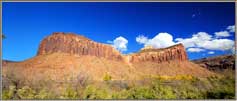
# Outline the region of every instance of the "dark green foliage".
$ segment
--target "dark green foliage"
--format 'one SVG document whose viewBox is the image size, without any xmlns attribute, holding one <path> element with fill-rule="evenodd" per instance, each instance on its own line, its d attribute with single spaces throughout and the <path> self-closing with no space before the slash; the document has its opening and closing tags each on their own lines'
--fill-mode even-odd
<svg viewBox="0 0 237 101">
<path fill-rule="evenodd" d="M 235 78 L 230 77 L 226 77 L 222 79 L 216 78 L 217 77 L 212 77 L 207 79 L 209 79 L 209 81 L 211 81 L 213 85 L 213 89 L 210 90 L 206 92 L 206 98 L 219 99 L 234 99 L 235 97 Z"/>
</svg>

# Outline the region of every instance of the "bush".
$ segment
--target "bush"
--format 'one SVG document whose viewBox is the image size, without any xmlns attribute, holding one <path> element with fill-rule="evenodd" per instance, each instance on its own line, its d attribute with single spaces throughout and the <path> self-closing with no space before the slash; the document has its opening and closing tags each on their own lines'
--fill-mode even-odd
<svg viewBox="0 0 237 101">
<path fill-rule="evenodd" d="M 176 90 L 177 90 L 176 93 L 180 100 L 181 99 L 202 99 L 204 98 L 203 96 L 203 92 L 197 87 L 199 86 L 194 83 L 199 82 L 197 81 L 195 82 L 187 80 L 185 80 L 180 83 L 182 84 L 178 86 Z"/>
<path fill-rule="evenodd" d="M 221 78 L 215 78 L 211 77 L 213 78 L 209 78 L 210 82 L 212 82 L 213 86 L 214 87 L 210 90 L 206 92 L 206 98 L 219 99 L 234 99 L 235 97 L 235 80 L 236 79 L 227 77 Z"/>
<path fill-rule="evenodd" d="M 90 81 L 91 78 L 90 77 L 88 74 L 82 71 L 78 73 L 78 76 L 77 74 L 75 81 L 76 79 L 76 86 L 82 87 L 86 87 L 86 85 L 88 85 Z"/>
<path fill-rule="evenodd" d="M 17 90 L 17 94 L 20 98 L 21 99 L 34 99 L 36 94 L 36 92 L 34 90 L 27 86 L 25 86 L 22 88 Z"/>
<path fill-rule="evenodd" d="M 131 89 L 130 89 L 129 93 L 128 96 L 129 94 L 128 99 L 151 99 L 155 98 L 155 96 L 152 89 L 151 89 L 147 87 L 135 87 Z"/>
<path fill-rule="evenodd" d="M 60 95 L 60 99 L 75 99 L 79 98 L 78 95 L 77 91 L 76 91 L 70 86 L 68 87 L 67 87 L 65 91 L 64 90 L 61 97 Z"/>
<path fill-rule="evenodd" d="M 83 95 L 83 99 L 111 99 L 111 97 L 106 89 L 101 89 L 103 88 L 99 89 L 94 86 L 90 85 L 88 85 L 84 91 Z"/>
<path fill-rule="evenodd" d="M 109 81 L 113 78 L 107 73 L 106 73 L 103 78 L 104 81 Z"/>
<path fill-rule="evenodd" d="M 9 86 L 9 90 L 3 90 L 2 93 L 2 97 L 4 100 L 9 99 L 13 99 L 16 91 L 16 87 L 14 86 Z"/>
<path fill-rule="evenodd" d="M 212 91 L 207 91 L 206 96 L 208 97 L 206 98 L 215 99 L 234 99 L 235 97 L 234 98 L 235 94 L 235 93 L 231 91 L 221 90 L 214 90 Z"/>
<path fill-rule="evenodd" d="M 128 99 L 129 95 L 130 94 L 128 90 L 124 89 L 122 90 L 117 92 L 113 92 L 112 97 L 112 99 Z"/>
<path fill-rule="evenodd" d="M 202 92 L 198 90 L 194 87 L 187 89 L 180 89 L 180 91 L 179 95 L 180 93 L 179 98 L 182 99 L 203 99 L 203 97 Z"/>
<path fill-rule="evenodd" d="M 229 77 L 220 77 L 200 78 L 196 78 L 189 76 L 179 76 L 176 78 L 171 80 L 167 80 L 158 78 L 147 79 L 146 83 L 141 83 L 129 82 L 131 83 L 123 82 L 116 82 L 112 81 L 108 83 L 108 82 L 99 83 L 99 84 L 95 83 L 88 85 L 84 87 L 80 85 L 76 85 L 71 84 L 61 93 L 53 92 L 55 93 L 49 91 L 49 86 L 45 86 L 46 88 L 35 89 L 38 87 L 26 86 L 21 87 L 23 88 L 17 88 L 15 85 L 7 87 L 8 89 L 4 88 L 2 94 L 2 99 L 60 99 L 117 99 L 235 99 L 235 78 Z M 106 73 L 103 79 L 105 81 L 109 81 L 113 78 Z M 54 91 L 59 91 L 58 89 Z"/>
<path fill-rule="evenodd" d="M 156 97 L 154 98 L 159 99 L 175 99 L 176 97 L 175 93 L 174 92 L 171 87 L 167 86 L 163 86 L 158 84 L 159 85 L 153 85 L 154 93 L 155 91 Z"/>
<path fill-rule="evenodd" d="M 53 99 L 54 98 L 52 94 L 48 91 L 46 89 L 42 89 L 42 91 L 41 89 L 37 95 L 35 95 L 35 99 Z"/>
</svg>

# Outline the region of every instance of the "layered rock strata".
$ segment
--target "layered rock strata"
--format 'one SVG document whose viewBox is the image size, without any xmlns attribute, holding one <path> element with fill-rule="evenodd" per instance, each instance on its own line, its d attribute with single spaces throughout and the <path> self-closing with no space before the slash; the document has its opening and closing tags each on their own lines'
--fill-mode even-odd
<svg viewBox="0 0 237 101">
<path fill-rule="evenodd" d="M 144 49 L 139 52 L 135 54 L 130 55 L 130 61 L 133 62 L 137 62 L 150 61 L 160 63 L 165 61 L 178 60 L 183 61 L 188 60 L 188 59 L 184 46 L 182 44 L 178 44 L 170 47 L 158 49 Z"/>
<path fill-rule="evenodd" d="M 77 55 L 89 55 L 93 56 L 102 57 L 109 59 L 116 60 L 122 60 L 122 57 L 120 53 L 112 47 L 109 45 L 95 42 L 89 39 L 82 36 L 70 33 L 56 32 L 42 40 L 41 45 L 40 43 L 39 49 L 37 55 L 49 54 L 59 52 L 72 54 Z"/>
<path fill-rule="evenodd" d="M 82 36 L 71 33 L 56 32 L 42 40 L 41 45 L 40 43 L 39 49 L 37 55 L 41 55 L 55 53 L 59 52 L 63 53 L 67 53 L 75 55 L 89 55 L 99 57 L 103 57 L 107 59 L 118 60 L 122 60 L 127 61 L 133 63 L 133 62 L 137 62 L 150 61 L 159 63 L 167 61 L 176 60 L 185 61 L 183 60 L 188 60 L 186 52 L 184 47 L 182 44 L 178 44 L 170 47 L 158 49 L 149 48 L 145 49 L 142 49 L 140 52 L 124 56 L 110 45 L 106 44 L 98 43 L 91 40 Z"/>
</svg>

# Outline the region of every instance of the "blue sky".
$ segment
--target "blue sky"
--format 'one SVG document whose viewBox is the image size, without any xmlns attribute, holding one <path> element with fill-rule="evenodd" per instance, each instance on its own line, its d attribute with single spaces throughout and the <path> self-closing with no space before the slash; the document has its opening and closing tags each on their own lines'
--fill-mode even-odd
<svg viewBox="0 0 237 101">
<path fill-rule="evenodd" d="M 145 46 L 152 46 L 158 48 L 166 47 L 178 43 L 183 43 L 185 46 L 190 60 L 191 59 L 196 59 L 204 57 L 213 56 L 231 53 L 231 50 L 233 50 L 235 37 L 234 32 L 235 18 L 234 3 L 166 3 L 162 2 L 150 3 L 146 3 L 142 2 L 138 3 L 107 3 L 103 2 L 99 3 L 88 3 L 84 2 L 64 3 L 66 2 L 58 3 L 28 3 L 24 2 L 20 3 L 9 3 L 3 2 L 3 32 L 7 38 L 3 40 L 2 53 L 3 51 L 3 59 L 18 61 L 21 61 L 35 56 L 41 40 L 53 32 L 72 32 L 83 35 L 95 41 L 112 45 L 123 53 L 126 54 L 138 51 Z"/>
</svg>

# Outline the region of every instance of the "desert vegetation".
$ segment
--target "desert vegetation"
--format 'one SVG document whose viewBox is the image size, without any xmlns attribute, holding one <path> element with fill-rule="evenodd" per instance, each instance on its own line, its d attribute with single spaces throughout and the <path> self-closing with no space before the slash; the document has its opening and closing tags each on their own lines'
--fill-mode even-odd
<svg viewBox="0 0 237 101">
<path fill-rule="evenodd" d="M 23 82 L 19 82 L 19 78 L 12 77 L 9 83 L 3 90 L 2 98 L 5 99 L 235 99 L 235 78 L 232 76 L 213 76 L 205 78 L 198 78 L 188 75 L 180 75 L 171 77 L 165 76 L 150 76 L 143 80 L 137 81 L 119 81 L 113 80 L 109 74 L 105 74 L 102 81 L 92 81 L 87 75 L 82 73 L 82 74 L 78 75 L 76 80 L 66 82 L 62 83 L 51 80 L 46 80 L 37 81 L 38 83 L 37 85 Z M 7 78 L 14 75 L 12 74 L 7 76 Z M 57 87 L 53 87 L 53 85 Z"/>
</svg>

